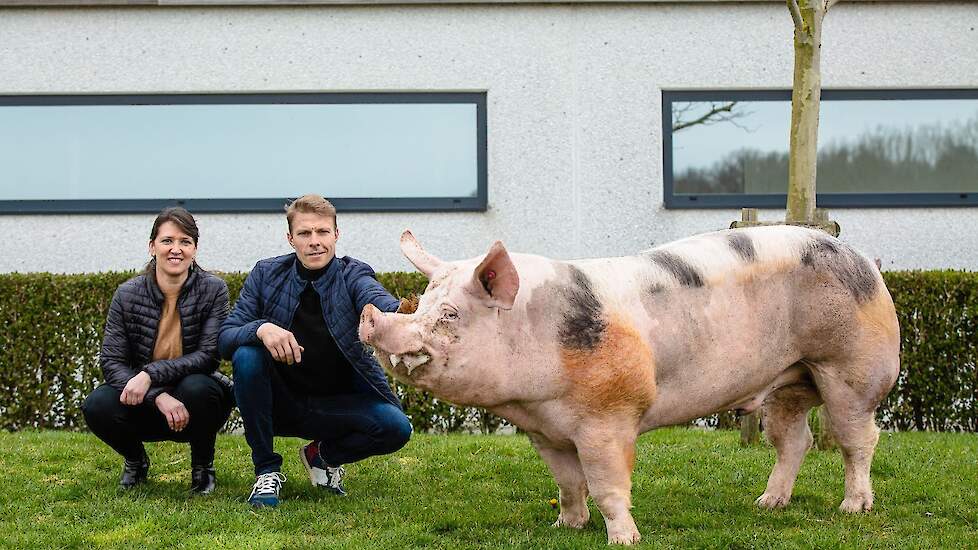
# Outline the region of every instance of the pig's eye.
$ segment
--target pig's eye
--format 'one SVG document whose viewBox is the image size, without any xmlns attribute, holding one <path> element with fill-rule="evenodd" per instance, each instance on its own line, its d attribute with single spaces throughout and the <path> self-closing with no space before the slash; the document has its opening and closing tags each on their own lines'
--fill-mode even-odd
<svg viewBox="0 0 978 550">
<path fill-rule="evenodd" d="M 442 315 L 442 320 L 449 321 L 455 321 L 459 319 L 458 313 L 454 311 L 445 311 Z"/>
</svg>

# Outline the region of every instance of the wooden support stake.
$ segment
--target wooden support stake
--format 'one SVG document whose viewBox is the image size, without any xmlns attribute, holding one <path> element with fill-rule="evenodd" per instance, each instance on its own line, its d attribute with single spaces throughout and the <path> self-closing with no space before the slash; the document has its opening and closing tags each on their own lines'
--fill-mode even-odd
<svg viewBox="0 0 978 550">
<path fill-rule="evenodd" d="M 823 405 L 817 407 L 818 415 L 818 428 L 814 436 L 814 443 L 816 448 L 820 450 L 833 450 L 838 447 L 831 433 L 831 421 Z"/>
<path fill-rule="evenodd" d="M 742 447 L 746 447 L 759 444 L 760 440 L 760 410 L 741 416 L 741 436 L 740 443 Z"/>
</svg>

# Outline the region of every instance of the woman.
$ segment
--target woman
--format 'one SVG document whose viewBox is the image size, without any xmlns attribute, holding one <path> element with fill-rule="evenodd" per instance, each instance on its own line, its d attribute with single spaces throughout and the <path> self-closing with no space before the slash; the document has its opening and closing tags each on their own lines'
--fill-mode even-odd
<svg viewBox="0 0 978 550">
<path fill-rule="evenodd" d="M 191 491 L 198 494 L 209 494 L 215 488 L 216 480 L 213 464 L 216 435 L 228 418 L 233 402 L 230 380 L 218 372 L 217 340 L 219 329 L 228 312 L 228 290 L 223 280 L 201 269 L 195 262 L 199 233 L 194 218 L 184 208 L 166 208 L 157 216 L 150 235 L 149 248 L 151 259 L 144 272 L 119 286 L 113 297 L 106 322 L 100 360 L 105 382 L 90 394 L 82 407 L 89 429 L 125 458 L 120 486 L 128 489 L 146 480 L 150 463 L 142 442 L 166 440 L 189 442 L 191 450 Z"/>
</svg>

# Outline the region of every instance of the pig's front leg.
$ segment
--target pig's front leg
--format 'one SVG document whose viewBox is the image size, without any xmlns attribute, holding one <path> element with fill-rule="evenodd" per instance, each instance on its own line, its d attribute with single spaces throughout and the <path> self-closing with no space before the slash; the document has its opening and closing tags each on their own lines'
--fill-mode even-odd
<svg viewBox="0 0 978 550">
<path fill-rule="evenodd" d="M 578 529 L 583 528 L 589 520 L 589 512 L 586 501 L 588 494 L 587 482 L 575 448 L 555 445 L 544 437 L 538 434 L 530 434 L 530 440 L 552 473 L 559 488 L 560 506 L 560 513 L 553 527 L 565 526 Z"/>
<path fill-rule="evenodd" d="M 634 427 L 618 426 L 604 419 L 601 423 L 590 428 L 585 427 L 576 441 L 580 461 L 587 480 L 588 488 L 605 520 L 609 544 L 631 545 L 642 539 L 630 512 L 631 504 L 631 476 L 634 464 L 637 431 Z"/>
</svg>

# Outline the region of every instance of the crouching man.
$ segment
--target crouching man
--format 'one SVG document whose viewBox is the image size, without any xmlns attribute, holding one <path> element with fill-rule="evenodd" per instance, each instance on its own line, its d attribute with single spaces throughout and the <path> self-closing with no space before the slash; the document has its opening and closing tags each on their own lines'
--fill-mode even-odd
<svg viewBox="0 0 978 550">
<path fill-rule="evenodd" d="M 300 448 L 300 459 L 314 485 L 344 496 L 342 465 L 400 449 L 408 442 L 412 429 L 381 368 L 357 338 L 358 315 L 368 303 L 386 312 L 396 311 L 400 303 L 378 283 L 370 266 L 350 257 L 335 257 L 335 247 L 339 237 L 334 206 L 319 195 L 305 195 L 287 206 L 288 240 L 295 253 L 259 261 L 248 275 L 237 303 L 220 330 L 219 350 L 223 358 L 232 360 L 235 392 L 257 478 L 248 501 L 255 507 L 277 506 L 283 481 L 282 456 L 274 452 L 273 435 L 296 436 L 313 440 Z"/>
</svg>

